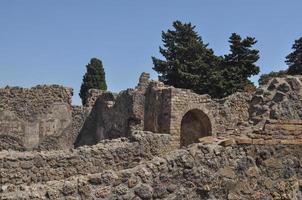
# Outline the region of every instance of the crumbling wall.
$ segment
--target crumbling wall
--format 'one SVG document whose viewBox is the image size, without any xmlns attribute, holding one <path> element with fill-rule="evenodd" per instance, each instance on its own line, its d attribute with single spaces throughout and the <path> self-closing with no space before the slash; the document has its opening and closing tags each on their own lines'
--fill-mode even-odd
<svg viewBox="0 0 302 200">
<path fill-rule="evenodd" d="M 69 177 L 104 172 L 102 171 L 111 169 L 116 170 L 134 167 L 144 160 L 150 160 L 154 156 L 162 154 L 169 147 L 170 137 L 166 134 L 158 134 L 147 132 L 134 132 L 130 139 L 122 138 L 114 140 L 105 140 L 91 147 L 82 147 L 75 150 L 31 152 L 24 152 L 4 151 L 0 152 L 0 175 L 1 173 L 0 185 L 14 185 L 40 183 L 44 183 L 48 181 L 59 180 L 65 179 Z"/>
<path fill-rule="evenodd" d="M 0 142 L 0 149 L 31 149 L 36 147 L 40 142 L 49 137 L 61 135 L 63 131 L 67 129 L 72 122 L 72 110 L 71 105 L 72 89 L 56 85 L 47 86 L 45 85 L 40 85 L 29 89 L 28 88 L 8 87 L 0 89 L 0 134 L 3 138 Z"/>
<path fill-rule="evenodd" d="M 164 133 L 169 133 L 170 131 L 171 106 L 171 88 L 164 86 L 163 83 L 159 82 L 151 82 L 145 91 L 145 101 L 144 126 L 144 130 L 155 132 Z"/>
<path fill-rule="evenodd" d="M 5 188 L 2 195 L 3 199 L 17 199 L 22 197 L 22 199 L 61 199 L 65 198 L 92 199 L 191 199 L 216 199 L 220 200 L 231 199 L 274 199 L 297 200 L 302 198 L 301 167 L 301 154 L 302 146 L 292 145 L 263 146 L 259 145 L 239 146 L 234 146 L 226 148 L 220 146 L 195 144 L 187 149 L 178 150 L 162 158 L 156 157 L 152 161 L 141 164 L 131 169 L 116 171 L 110 170 L 100 173 L 76 177 L 62 181 L 55 181 L 42 184 L 35 184 L 28 186 Z"/>
<path fill-rule="evenodd" d="M 105 92 L 100 96 L 98 98 L 95 104 L 85 122 L 75 143 L 76 147 L 84 145 L 93 145 L 101 140 L 106 139 L 112 139 L 120 137 L 128 137 L 132 130 L 143 130 L 144 123 L 143 119 L 144 113 L 144 95 L 132 89 L 127 90 L 123 91 L 116 95 L 110 92 Z"/>
<path fill-rule="evenodd" d="M 135 89 L 136 89 L 142 93 L 145 93 L 146 91 L 149 87 L 150 81 L 151 83 L 150 78 L 150 74 L 148 73 L 143 72 L 140 76 L 139 78 L 139 82 Z"/>
<path fill-rule="evenodd" d="M 187 112 L 194 109 L 202 111 L 205 115 L 207 115 L 211 123 L 212 130 L 209 132 L 212 134 L 216 134 L 216 123 L 214 122 L 215 118 L 213 114 L 214 114 L 214 110 L 218 107 L 217 106 L 214 101 L 211 100 L 210 96 L 206 95 L 199 95 L 195 93 L 194 93 L 190 90 L 183 89 L 173 88 L 171 92 L 172 92 L 171 97 L 171 111 L 170 130 L 169 132 L 174 135 L 176 135 L 180 137 L 181 129 L 181 123 L 183 118 Z"/>
<path fill-rule="evenodd" d="M 0 110 L 5 111 L 10 111 L 14 113 L 19 119 L 26 121 L 33 122 L 37 120 L 40 116 L 49 112 L 54 103 L 61 103 L 71 105 L 72 100 L 71 100 L 73 93 L 72 89 L 57 85 L 49 85 L 51 86 L 43 85 L 39 85 L 31 88 L 9 87 L 3 88 L 0 89 Z"/>
<path fill-rule="evenodd" d="M 27 105 L 30 101 L 20 102 L 24 109 L 18 108 L 21 113 L 15 113 L 14 108 L 18 104 L 8 102 L 9 98 L 21 100 L 18 96 L 27 97 L 21 92 L 4 92 L 5 99 L 1 99 L 0 130 L 6 130 L 15 134 L 0 134 L 0 150 L 9 146 L 22 150 L 29 144 L 39 143 L 36 149 L 42 150 L 68 148 L 77 139 L 75 145 L 80 146 L 97 144 L 90 147 L 86 146 L 66 151 L 19 152 L 5 151 L 0 152 L 0 199 L 260 199 L 288 199 L 295 200 L 302 199 L 301 164 L 302 138 L 301 104 L 302 86 L 301 76 L 276 78 L 257 90 L 255 94 L 237 93 L 220 100 L 212 99 L 207 95 L 198 95 L 189 90 L 173 88 L 156 81 L 149 81 L 149 74 L 142 74 L 139 85 L 134 89 L 129 89 L 117 95 L 109 92 L 91 91 L 91 100 L 88 107 L 72 107 L 66 101 L 65 94 L 56 96 L 61 100 L 52 104 L 51 97 L 42 97 L 42 103 L 35 99 L 39 106 L 48 103 L 40 115 L 38 110 L 32 112 L 31 118 L 26 122 Z M 194 137 L 194 141 L 188 141 L 184 148 L 174 151 L 174 147 L 179 147 L 181 132 L 189 132 Z M 44 129 L 46 123 L 55 124 L 57 118 L 64 120 L 61 124 L 69 124 L 61 129 L 56 125 L 51 129 Z M 146 130 L 171 134 L 155 134 L 151 132 L 142 132 L 134 130 Z M 82 127 L 81 134 L 77 137 L 77 132 Z M 203 144 L 191 144 L 196 140 Z M 40 120 L 37 126 L 35 119 Z M 65 114 L 71 112 L 71 116 Z M 35 129 L 43 125 L 41 129 Z M 58 132 L 52 130 L 62 130 Z M 194 135 L 197 130 L 198 135 Z M 182 127 L 183 122 L 186 126 Z"/>
<path fill-rule="evenodd" d="M 240 125 L 249 126 L 249 105 L 251 98 L 251 94 L 247 93 L 238 93 L 221 100 L 211 99 L 210 95 L 200 95 L 186 89 L 180 89 L 165 85 L 161 82 L 157 81 L 150 81 L 148 73 L 143 73 L 140 77 L 138 86 L 134 89 L 129 89 L 120 93 L 116 96 L 109 92 L 102 92 L 95 104 L 75 144 L 76 146 L 87 145 L 92 145 L 103 139 L 107 139 L 121 137 L 127 137 L 132 130 L 143 130 L 162 133 L 169 133 L 175 137 L 175 146 L 180 146 L 181 123 L 186 113 L 194 109 L 201 110 L 210 122 L 210 125 L 205 125 L 202 127 L 211 127 L 206 132 L 212 135 L 219 135 L 228 134 L 228 130 L 235 130 Z"/>
<path fill-rule="evenodd" d="M 91 108 L 89 107 L 76 106 L 72 106 L 72 121 L 68 127 L 64 130 L 63 129 L 62 134 L 49 136 L 41 140 L 38 145 L 33 149 L 36 150 L 41 151 L 50 150 L 56 150 L 69 149 L 74 148 L 74 144 L 79 134 L 79 133 L 83 126 L 87 117 L 90 113 Z"/>
<path fill-rule="evenodd" d="M 279 78 L 274 78 L 269 81 L 266 85 L 263 85 L 257 89 L 256 93 L 253 97 L 251 104 L 250 112 L 250 116 L 251 120 L 253 120 L 255 124 L 259 123 L 263 125 L 267 119 L 278 120 L 298 120 L 302 119 L 302 76 L 289 76 L 285 77 Z"/>
<path fill-rule="evenodd" d="M 5 97 L 0 101 L 0 118 L 2 122 L 0 135 L 7 135 L 11 137 L 2 137 L 2 149 L 10 145 L 16 149 L 33 148 L 41 150 L 69 148 L 73 142 L 76 146 L 96 144 L 99 140 L 123 137 L 128 137 L 132 130 L 144 130 L 172 134 L 179 143 L 181 132 L 181 123 L 185 114 L 195 109 L 203 112 L 211 125 L 202 125 L 211 129 L 206 130 L 207 134 L 220 136 L 225 135 L 247 134 L 256 130 L 263 129 L 268 120 L 298 120 L 302 118 L 301 105 L 301 76 L 291 76 L 273 79 L 266 85 L 259 88 L 255 94 L 247 93 L 236 93 L 223 99 L 213 99 L 207 95 L 198 95 L 190 90 L 174 88 L 157 81 L 150 81 L 148 73 L 143 73 L 140 77 L 138 86 L 134 89 L 130 89 L 123 91 L 117 95 L 112 93 L 93 89 L 89 91 L 88 102 L 87 106 L 74 110 L 70 105 L 72 90 L 58 86 L 38 86 L 32 89 L 10 88 L 0 90 L 0 95 Z M 3 132 L 11 132 L 14 134 L 7 134 Z M 260 126 L 253 127 L 253 123 Z"/>
<path fill-rule="evenodd" d="M 105 92 L 107 91 L 96 89 L 90 89 L 88 92 L 88 97 L 87 95 L 86 103 L 85 107 L 90 107 L 91 109 L 94 105 L 99 96 L 100 96 Z"/>
<path fill-rule="evenodd" d="M 85 123 L 75 144 L 76 147 L 84 145 L 92 145 L 103 139 L 109 139 L 121 137 L 128 137 L 132 130 L 143 130 L 162 133 L 169 133 L 171 110 L 171 89 L 160 82 L 156 81 L 149 81 L 149 74 L 143 73 L 140 78 L 138 86 L 134 89 L 130 89 L 120 92 L 117 96 L 109 92 L 103 92 L 98 98 L 92 109 L 90 114 Z"/>
<path fill-rule="evenodd" d="M 245 126 L 249 126 L 249 105 L 253 94 L 247 93 L 237 93 L 229 96 L 223 99 L 213 99 L 208 95 L 200 95 L 192 92 L 192 91 L 184 89 L 172 88 L 171 97 L 171 113 L 170 128 L 169 133 L 174 135 L 180 137 L 181 133 L 181 129 L 182 121 L 185 115 L 189 112 L 194 110 L 198 110 L 204 114 L 211 125 L 203 124 L 207 127 L 211 126 L 211 130 L 203 130 L 212 135 L 226 135 L 232 133 L 234 130 L 243 125 Z M 200 121 L 204 121 L 201 118 Z"/>
<path fill-rule="evenodd" d="M 215 117 L 217 135 L 223 135 L 235 133 L 242 133 L 244 129 L 246 129 L 251 126 L 249 112 L 251 100 L 253 96 L 253 93 L 238 92 L 227 97 L 222 99 L 217 99 L 215 100 L 218 104 L 217 110 L 216 108 L 214 112 L 216 112 Z M 248 132 L 251 130 L 247 130 Z"/>
</svg>

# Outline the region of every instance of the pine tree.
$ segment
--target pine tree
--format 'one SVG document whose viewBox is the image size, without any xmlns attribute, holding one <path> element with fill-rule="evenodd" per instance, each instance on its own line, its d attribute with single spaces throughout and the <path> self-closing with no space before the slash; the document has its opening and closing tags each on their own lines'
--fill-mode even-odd
<svg viewBox="0 0 302 200">
<path fill-rule="evenodd" d="M 91 62 L 87 65 L 86 66 L 87 71 L 83 77 L 83 81 L 81 87 L 80 92 L 79 94 L 82 100 L 82 104 L 85 105 L 86 105 L 86 101 L 89 89 L 96 89 L 107 90 L 107 86 L 105 78 L 105 72 L 102 63 L 102 61 L 96 58 L 93 58 L 89 61 Z"/>
<path fill-rule="evenodd" d="M 253 49 L 253 45 L 257 42 L 255 38 L 249 37 L 242 39 L 238 34 L 233 33 L 230 38 L 230 54 L 220 57 L 214 55 L 213 50 L 208 48 L 208 44 L 204 44 L 201 38 L 195 30 L 195 26 L 192 26 L 191 23 L 182 23 L 177 21 L 172 24 L 174 29 L 162 33 L 162 40 L 164 44 L 160 49 L 160 53 L 164 56 L 165 60 L 162 60 L 152 57 L 154 66 L 153 69 L 159 73 L 159 80 L 165 83 L 165 84 L 180 88 L 191 89 L 197 93 L 202 94 L 208 94 L 215 98 L 222 98 L 238 91 L 248 91 L 253 90 L 256 88 L 249 79 L 251 76 L 259 73 L 259 67 L 255 64 L 259 58 L 259 50 Z"/>
<path fill-rule="evenodd" d="M 288 70 L 288 74 L 293 75 L 302 75 L 302 37 L 297 40 L 295 40 L 295 42 L 292 47 L 292 48 L 294 51 L 287 56 L 286 59 L 286 63 L 287 63 L 289 67 Z"/>
<path fill-rule="evenodd" d="M 259 67 L 255 64 L 259 58 L 259 51 L 251 47 L 257 42 L 255 38 L 249 37 L 242 39 L 240 35 L 233 33 L 229 39 L 230 45 L 230 54 L 224 56 L 224 59 L 221 65 L 221 70 L 223 75 L 224 83 L 223 87 L 225 92 L 224 96 L 229 95 L 238 91 L 245 91 L 246 88 L 253 88 L 253 83 L 248 79 L 253 75 L 257 75 L 260 71 Z"/>
<path fill-rule="evenodd" d="M 164 56 L 165 60 L 162 60 L 152 57 L 154 66 L 153 69 L 159 73 L 159 80 L 169 85 L 179 88 L 191 89 L 198 93 L 211 93 L 209 75 L 211 72 L 217 65 L 219 59 L 216 57 L 211 49 L 207 48 L 208 45 L 203 43 L 202 39 L 195 30 L 195 26 L 192 26 L 191 23 L 183 23 L 179 21 L 174 21 L 173 26 L 174 30 L 169 30 L 166 32 L 162 32 L 162 40 L 164 44 L 160 49 L 160 53 Z"/>
</svg>

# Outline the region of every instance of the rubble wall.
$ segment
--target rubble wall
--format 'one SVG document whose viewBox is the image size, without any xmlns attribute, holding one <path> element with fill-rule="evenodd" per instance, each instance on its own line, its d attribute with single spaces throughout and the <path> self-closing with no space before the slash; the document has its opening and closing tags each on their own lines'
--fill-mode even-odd
<svg viewBox="0 0 302 200">
<path fill-rule="evenodd" d="M 169 133 L 170 131 L 171 108 L 171 98 L 172 92 L 171 88 L 163 87 L 164 86 L 159 84 L 155 82 L 150 85 L 146 91 L 145 96 L 145 102 L 144 125 L 144 130 L 155 132 L 164 133 Z"/>
<path fill-rule="evenodd" d="M 79 133 L 83 126 L 87 117 L 90 113 L 91 108 L 89 107 L 76 106 L 72 106 L 72 121 L 70 125 L 63 131 L 62 130 L 62 134 L 49 136 L 40 141 L 38 145 L 33 149 L 36 150 L 41 151 L 52 150 L 65 150 L 74 148 L 74 144 L 79 134 Z"/>
<path fill-rule="evenodd" d="M 16 87 L 9 87 L 0 89 L 0 134 L 1 138 L 0 145 L 0 149 L 5 149 L 9 148 L 16 149 L 31 149 L 37 146 L 44 138 L 55 135 L 60 135 L 72 122 L 72 109 L 71 107 L 72 89 L 56 85 L 47 86 L 45 85 L 39 86 L 41 85 L 29 89 Z"/>
<path fill-rule="evenodd" d="M 210 122 L 211 131 L 210 131 L 213 136 L 230 134 L 234 130 L 243 125 L 245 126 L 249 126 L 249 107 L 252 96 L 252 94 L 248 93 L 237 93 L 229 96 L 223 99 L 213 99 L 208 95 L 199 95 L 189 90 L 184 89 L 172 88 L 171 91 L 171 107 L 170 128 L 169 133 L 176 136 L 180 137 L 181 133 L 181 126 L 183 117 L 190 111 L 195 110 L 199 110 L 207 117 Z"/>
<path fill-rule="evenodd" d="M 93 145 L 99 141 L 105 139 L 109 139 L 121 137 L 127 137 L 131 130 L 143 130 L 161 133 L 167 133 L 175 136 L 175 147 L 179 145 L 179 140 L 181 133 L 181 122 L 186 113 L 194 109 L 201 111 L 209 119 L 211 128 L 210 133 L 213 135 L 225 135 L 235 130 L 239 126 L 244 125 L 249 126 L 249 106 L 252 95 L 248 93 L 237 93 L 224 99 L 217 100 L 212 98 L 208 95 L 200 95 L 186 89 L 180 89 L 169 86 L 157 81 L 149 81 L 149 74 L 143 73 L 140 78 L 140 81 L 136 89 L 130 89 L 123 91 L 117 95 L 109 92 L 100 92 L 94 91 L 94 94 L 101 94 L 92 108 L 90 116 L 87 119 L 74 146 Z"/>
<path fill-rule="evenodd" d="M 265 123 L 265 121 L 269 119 L 274 120 L 302 120 L 302 76 L 286 76 L 288 77 L 276 78 L 272 79 L 266 84 L 258 88 L 252 100 L 250 110 L 250 117 L 254 122 L 256 124 L 260 123 L 261 124 Z"/>
<path fill-rule="evenodd" d="M 195 144 L 187 149 L 179 150 L 161 158 L 157 157 L 151 161 L 126 170 L 114 171 L 111 170 L 101 173 L 75 177 L 67 180 L 49 182 L 45 184 L 34 184 L 29 186 L 7 188 L 3 192 L 2 199 L 17 199 L 21 197 L 25 199 L 61 199 L 65 198 L 72 199 L 189 199 L 216 199 L 220 200 L 229 199 L 253 199 L 257 200 L 266 199 L 272 199 L 297 200 L 302 198 L 302 185 L 301 178 L 302 174 L 301 157 L 302 146 L 294 145 L 277 145 L 273 146 L 251 145 L 232 146 L 226 148 L 219 146 Z"/>
<path fill-rule="evenodd" d="M 217 106 L 214 101 L 211 100 L 210 96 L 206 95 L 199 95 L 189 90 L 183 89 L 174 88 L 172 89 L 171 100 L 171 109 L 170 132 L 171 134 L 179 136 L 180 135 L 181 127 L 181 122 L 185 114 L 189 111 L 195 109 L 197 109 L 201 111 L 208 116 L 211 122 L 212 128 L 212 133 L 216 134 L 215 127 L 216 123 L 214 122 L 215 118 L 214 117 L 213 112 L 217 107 Z"/>
<path fill-rule="evenodd" d="M 169 135 L 165 134 L 156 134 L 148 132 L 137 132 L 132 135 L 131 140 L 124 138 L 113 140 L 105 140 L 94 146 L 88 147 L 82 147 L 75 150 L 67 151 L 53 151 L 31 152 L 16 152 L 4 151 L 0 152 L 0 175 L 1 173 L 0 185 L 14 185 L 40 183 L 49 181 L 65 179 L 72 176 L 77 176 L 98 173 L 108 169 L 117 170 L 124 169 L 136 166 L 143 160 L 151 159 L 154 155 L 159 155 L 167 149 L 169 145 Z"/>
<path fill-rule="evenodd" d="M 90 107 L 91 109 L 94 105 L 99 96 L 101 96 L 105 91 L 97 89 L 90 89 L 88 92 L 88 97 L 87 95 L 86 103 L 85 107 Z"/>
<path fill-rule="evenodd" d="M 122 137 L 128 137 L 132 130 L 143 130 L 144 124 L 144 104 L 145 98 L 144 94 L 134 91 L 136 90 L 130 89 L 123 91 L 116 95 L 110 92 L 105 92 L 100 95 L 91 110 L 90 114 L 84 124 L 75 143 L 76 147 L 84 145 L 93 145 L 102 140 L 107 139 L 112 139 Z"/>
<path fill-rule="evenodd" d="M 54 103 L 61 103 L 71 105 L 71 100 L 73 93 L 72 89 L 57 85 L 40 85 L 30 88 L 11 87 L 1 88 L 0 91 L 0 111 L 10 111 L 14 113 L 19 119 L 26 121 L 32 122 L 38 119 L 42 114 L 47 114 Z"/>
</svg>

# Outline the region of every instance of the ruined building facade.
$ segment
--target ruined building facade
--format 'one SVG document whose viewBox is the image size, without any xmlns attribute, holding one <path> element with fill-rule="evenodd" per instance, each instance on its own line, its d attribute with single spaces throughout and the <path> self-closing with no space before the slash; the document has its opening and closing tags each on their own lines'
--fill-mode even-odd
<svg viewBox="0 0 302 200">
<path fill-rule="evenodd" d="M 0 149 L 20 149 L 28 150 L 67 149 L 84 145 L 92 145 L 104 139 L 110 139 L 129 136 L 133 130 L 138 130 L 170 134 L 174 137 L 176 146 L 187 145 L 198 141 L 199 137 L 224 134 L 228 131 L 236 129 L 238 125 L 245 124 L 249 121 L 248 111 L 249 107 L 248 103 L 251 99 L 251 94 L 235 94 L 223 100 L 213 100 L 207 95 L 199 95 L 187 90 L 166 86 L 161 82 L 149 80 L 149 74 L 142 73 L 138 86 L 134 89 L 128 89 L 117 94 L 109 92 L 92 89 L 89 94 L 86 107 L 71 106 L 72 89 L 56 85 L 48 86 L 39 86 L 28 89 L 22 88 L 6 88 L 0 89 L 0 134 L 1 140 Z"/>
<path fill-rule="evenodd" d="M 226 134 L 226 132 L 236 129 L 238 125 L 247 124 L 249 120 L 249 116 L 248 112 L 251 95 L 246 93 L 236 94 L 222 100 L 213 100 L 207 95 L 198 95 L 189 90 L 166 86 L 162 83 L 157 81 L 149 81 L 149 74 L 143 73 L 140 78 L 138 86 L 134 89 L 128 89 L 116 95 L 110 92 L 103 92 L 98 98 L 79 135 L 75 144 L 76 146 L 96 144 L 99 140 L 126 137 L 134 130 L 150 131 L 156 133 L 164 133 L 172 135 L 175 138 L 176 146 L 183 145 L 187 145 L 198 141 L 198 138 L 206 136 Z"/>
<path fill-rule="evenodd" d="M 199 138 L 210 136 L 223 136 L 241 134 L 258 135 L 281 124 L 287 124 L 282 127 L 289 127 L 293 124 L 299 124 L 302 116 L 301 101 L 301 77 L 274 78 L 267 85 L 257 89 L 254 94 L 246 93 L 237 93 L 223 99 L 212 99 L 207 95 L 199 95 L 189 90 L 167 86 L 160 82 L 149 80 L 149 74 L 143 73 L 139 80 L 138 86 L 134 89 L 128 89 L 117 94 L 109 92 L 92 89 L 89 94 L 86 107 L 76 106 L 71 106 L 71 100 L 73 93 L 72 89 L 56 85 L 50 86 L 38 86 L 30 89 L 18 88 L 6 88 L 0 89 L 0 134 L 1 140 L 0 149 L 30 149 L 43 150 L 66 149 L 86 145 L 93 145 L 104 139 L 111 139 L 123 137 L 129 137 L 134 130 L 147 131 L 158 133 L 169 134 L 173 137 L 175 147 L 185 146 L 197 142 Z"/>
<path fill-rule="evenodd" d="M 56 85 L 48 86 L 37 86 L 29 89 L 7 87 L 0 90 L 0 199 L 6 200 L 59 199 L 133 199 L 141 200 L 160 199 L 202 199 L 237 200 L 244 199 L 271 200 L 275 199 L 296 200 L 302 199 L 302 159 L 301 155 L 302 145 L 302 76 L 292 76 L 271 79 L 267 84 L 260 87 L 253 93 L 237 93 L 223 99 L 212 99 L 207 95 L 198 95 L 189 90 L 167 86 L 160 82 L 149 80 L 149 74 L 143 73 L 136 88 L 123 91 L 118 94 L 93 89 L 89 91 L 86 107 L 71 105 L 72 89 Z"/>
</svg>

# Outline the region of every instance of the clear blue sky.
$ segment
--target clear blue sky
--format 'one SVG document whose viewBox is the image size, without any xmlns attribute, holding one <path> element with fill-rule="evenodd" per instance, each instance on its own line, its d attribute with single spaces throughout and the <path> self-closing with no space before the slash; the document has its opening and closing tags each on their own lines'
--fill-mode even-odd
<svg viewBox="0 0 302 200">
<path fill-rule="evenodd" d="M 197 30 L 202 37 L 218 55 L 226 54 L 229 48 L 228 39 L 231 33 L 235 32 L 245 36 L 254 36 L 258 41 L 257 47 L 260 51 L 261 58 L 258 63 L 261 67 L 261 73 L 287 68 L 283 58 L 290 52 L 293 41 L 302 35 L 302 0 L 151 0 L 50 0 L 0 0 L 0 88 L 8 85 L 29 87 L 38 84 L 60 84 L 75 88 L 74 104 L 80 104 L 78 93 L 85 68 L 91 57 L 97 57 L 102 60 L 105 68 L 109 90 L 118 91 L 135 86 L 141 71 L 150 72 L 153 79 L 157 79 L 157 75 L 152 69 L 151 56 L 159 56 L 158 48 L 161 44 L 161 31 L 170 28 L 173 21 L 178 20 L 192 23 L 197 26 Z M 253 77 L 254 82 L 258 77 Z"/>
</svg>

